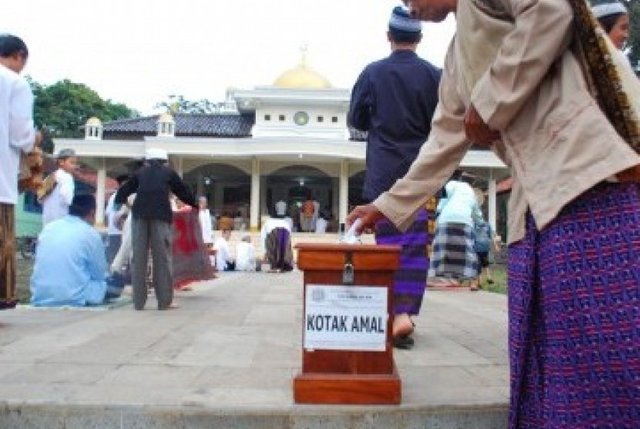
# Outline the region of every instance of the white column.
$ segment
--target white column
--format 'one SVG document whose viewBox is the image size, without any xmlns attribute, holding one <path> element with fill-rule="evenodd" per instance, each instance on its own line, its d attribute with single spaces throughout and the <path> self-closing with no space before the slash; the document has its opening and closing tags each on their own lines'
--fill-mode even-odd
<svg viewBox="0 0 640 429">
<path fill-rule="evenodd" d="M 252 161 L 251 186 L 250 197 L 250 217 L 249 222 L 251 231 L 258 231 L 259 220 L 260 196 L 260 162 L 258 158 L 253 158 Z"/>
<path fill-rule="evenodd" d="M 260 192 L 259 213 L 258 218 L 260 224 L 263 215 L 269 214 L 271 209 L 267 205 L 267 181 L 266 177 L 260 177 Z M 278 200 L 274 198 L 274 202 Z M 261 224 L 258 226 L 261 227 Z"/>
<path fill-rule="evenodd" d="M 176 171 L 178 175 L 182 178 L 183 178 L 183 159 L 181 156 L 177 156 L 176 159 Z"/>
<path fill-rule="evenodd" d="M 493 231 L 496 231 L 496 181 L 493 176 L 493 172 L 491 168 L 489 171 L 488 192 L 488 221 Z"/>
<path fill-rule="evenodd" d="M 346 220 L 348 208 L 348 189 L 349 169 L 349 165 L 347 160 L 342 160 L 340 166 L 339 189 L 339 204 L 338 217 L 339 223 L 344 223 Z"/>
<path fill-rule="evenodd" d="M 100 162 L 100 166 L 97 171 L 96 196 L 96 201 L 95 224 L 98 227 L 102 227 L 105 225 L 104 218 L 105 214 L 105 210 L 106 176 L 106 165 L 104 157 Z"/>
</svg>

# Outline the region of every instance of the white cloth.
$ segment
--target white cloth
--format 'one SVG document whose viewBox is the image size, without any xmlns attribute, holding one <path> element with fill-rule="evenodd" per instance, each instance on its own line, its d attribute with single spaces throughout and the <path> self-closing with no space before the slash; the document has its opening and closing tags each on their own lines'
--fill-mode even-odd
<svg viewBox="0 0 640 429">
<path fill-rule="evenodd" d="M 316 221 L 315 228 L 315 232 L 318 233 L 325 233 L 327 228 L 328 222 L 327 220 L 321 217 L 319 217 Z"/>
<path fill-rule="evenodd" d="M 266 250 L 266 239 L 269 233 L 274 229 L 279 227 L 286 228 L 290 233 L 292 229 L 292 222 L 291 218 L 269 218 L 263 225 L 261 229 L 261 242 L 263 250 Z"/>
<path fill-rule="evenodd" d="M 116 193 L 114 192 L 108 200 L 107 205 L 105 210 L 105 214 L 107 219 L 107 235 L 122 235 L 122 230 L 118 226 L 118 222 L 119 216 L 117 216 L 118 212 L 116 209 L 115 201 L 115 197 Z"/>
<path fill-rule="evenodd" d="M 227 240 L 223 237 L 218 237 L 215 241 L 214 246 L 213 246 L 216 251 L 216 268 L 222 272 L 225 268 L 228 262 L 233 262 L 233 258 L 229 244 Z"/>
<path fill-rule="evenodd" d="M 111 272 L 120 272 L 130 261 L 132 257 L 132 242 L 131 235 L 132 235 L 130 206 L 132 206 L 135 199 L 136 194 L 131 194 L 127 200 L 127 204 L 123 204 L 117 214 L 117 218 L 124 216 L 126 216 L 123 226 L 122 231 L 121 245 L 111 265 Z"/>
<path fill-rule="evenodd" d="M 63 217 L 68 214 L 69 208 L 73 199 L 75 186 L 73 176 L 69 173 L 61 169 L 59 169 L 54 172 L 56 179 L 56 184 L 51 193 L 46 197 L 42 203 L 43 207 L 43 225 L 45 225 L 52 221 Z"/>
<path fill-rule="evenodd" d="M 287 208 L 287 204 L 285 201 L 281 200 L 279 200 L 279 201 L 275 203 L 275 207 L 276 213 L 278 216 L 284 216 L 286 213 Z"/>
<path fill-rule="evenodd" d="M 438 224 L 453 223 L 461 223 L 473 227 L 476 221 L 482 219 L 482 215 L 479 209 L 475 193 L 472 187 L 465 182 L 451 180 L 445 185 L 446 197 L 440 200 L 437 210 L 439 214 L 437 220 Z"/>
<path fill-rule="evenodd" d="M 204 244 L 213 244 L 213 230 L 211 217 L 209 209 L 200 209 L 198 215 L 202 233 L 203 241 Z"/>
<path fill-rule="evenodd" d="M 241 271 L 256 271 L 256 258 L 255 249 L 253 244 L 247 242 L 241 241 L 236 246 L 236 270 Z"/>
<path fill-rule="evenodd" d="M 16 73 L 0 64 L 0 165 L 0 203 L 16 204 L 18 196 L 17 182 L 20 154 L 22 152 L 26 153 L 32 150 L 35 140 L 35 133 L 32 116 L 33 112 L 33 95 L 27 81 Z"/>
</svg>

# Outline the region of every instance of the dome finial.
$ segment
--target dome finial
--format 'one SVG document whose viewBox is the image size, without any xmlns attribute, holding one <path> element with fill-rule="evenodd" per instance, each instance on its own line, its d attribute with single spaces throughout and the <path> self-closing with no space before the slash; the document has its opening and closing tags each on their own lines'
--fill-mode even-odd
<svg viewBox="0 0 640 429">
<path fill-rule="evenodd" d="M 299 48 L 301 57 L 300 62 L 300 66 L 303 67 L 307 67 L 308 61 L 308 47 L 307 43 L 302 43 Z"/>
</svg>

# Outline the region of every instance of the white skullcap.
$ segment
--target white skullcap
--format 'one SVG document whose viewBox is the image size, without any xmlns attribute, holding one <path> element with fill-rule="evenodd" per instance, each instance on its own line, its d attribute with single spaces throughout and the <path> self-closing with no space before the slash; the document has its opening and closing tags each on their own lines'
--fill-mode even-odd
<svg viewBox="0 0 640 429">
<path fill-rule="evenodd" d="M 156 159 L 166 161 L 168 160 L 168 155 L 166 150 L 157 148 L 147 148 L 145 154 L 145 159 L 147 160 Z"/>
<path fill-rule="evenodd" d="M 621 14 L 627 14 L 628 12 L 625 6 L 621 3 L 615 0 L 614 2 L 598 4 L 598 5 L 592 7 L 592 11 L 595 17 L 599 19 L 610 15 Z"/>
</svg>

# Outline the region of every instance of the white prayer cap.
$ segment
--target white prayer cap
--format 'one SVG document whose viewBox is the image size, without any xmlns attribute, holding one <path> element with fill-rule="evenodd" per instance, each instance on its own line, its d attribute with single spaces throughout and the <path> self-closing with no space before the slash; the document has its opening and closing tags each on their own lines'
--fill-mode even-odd
<svg viewBox="0 0 640 429">
<path fill-rule="evenodd" d="M 617 1 L 611 1 L 613 2 L 603 3 L 599 4 L 592 7 L 592 11 L 596 18 L 600 19 L 607 16 L 619 14 L 627 14 L 628 12 L 625 6 L 621 2 Z"/>
<path fill-rule="evenodd" d="M 166 161 L 168 160 L 168 155 L 166 150 L 158 148 L 147 148 L 145 154 L 145 159 L 147 160 L 156 159 Z"/>
</svg>

